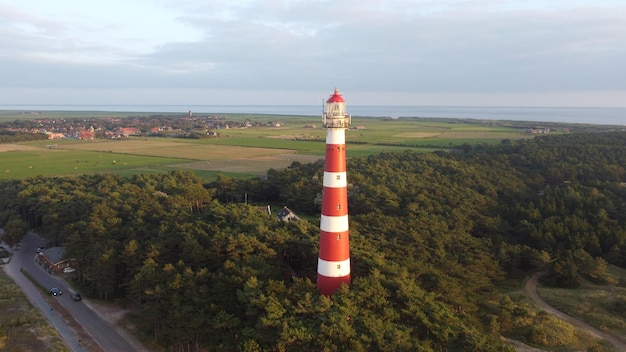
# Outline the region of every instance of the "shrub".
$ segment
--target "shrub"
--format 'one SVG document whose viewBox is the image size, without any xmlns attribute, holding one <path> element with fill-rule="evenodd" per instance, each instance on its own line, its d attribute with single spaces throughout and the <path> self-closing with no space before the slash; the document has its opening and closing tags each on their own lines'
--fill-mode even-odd
<svg viewBox="0 0 626 352">
<path fill-rule="evenodd" d="M 526 337 L 529 342 L 536 345 L 545 346 L 567 346 L 576 343 L 577 339 L 575 332 L 575 328 L 571 325 L 559 319 L 544 312 L 540 312 L 536 317 Z"/>
</svg>

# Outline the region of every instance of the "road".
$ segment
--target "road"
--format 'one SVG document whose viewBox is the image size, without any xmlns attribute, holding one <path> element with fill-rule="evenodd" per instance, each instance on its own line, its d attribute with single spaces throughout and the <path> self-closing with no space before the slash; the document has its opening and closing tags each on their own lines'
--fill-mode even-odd
<svg viewBox="0 0 626 352">
<path fill-rule="evenodd" d="M 51 324 L 59 333 L 66 343 L 73 351 L 80 352 L 86 351 L 129 352 L 141 351 L 143 349 L 130 342 L 114 327 L 109 324 L 87 305 L 82 301 L 75 302 L 70 298 L 71 290 L 64 281 L 50 274 L 35 262 L 36 248 L 43 246 L 43 240 L 33 233 L 29 233 L 24 238 L 19 247 L 14 253 L 10 263 L 4 266 L 6 271 L 22 289 L 24 293 L 34 305 L 38 307 L 49 320 Z M 63 294 L 57 297 L 44 297 L 40 289 L 25 277 L 19 270 L 27 271 L 41 286 L 49 289 L 53 287 L 57 287 L 62 290 Z"/>
<path fill-rule="evenodd" d="M 603 339 L 611 343 L 620 351 L 626 351 L 626 343 L 623 342 L 615 337 L 593 327 L 580 320 L 579 320 L 564 313 L 551 306 L 539 296 L 536 289 L 538 280 L 543 273 L 539 272 L 533 275 L 527 282 L 525 286 L 525 290 L 537 305 L 544 310 L 571 324 L 584 331 L 598 338 Z"/>
</svg>

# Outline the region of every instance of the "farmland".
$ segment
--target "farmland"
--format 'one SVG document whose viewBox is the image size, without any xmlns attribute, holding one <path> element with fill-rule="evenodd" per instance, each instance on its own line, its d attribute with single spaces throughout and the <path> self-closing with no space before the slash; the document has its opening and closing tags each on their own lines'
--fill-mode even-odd
<svg viewBox="0 0 626 352">
<path fill-rule="evenodd" d="M 263 174 L 271 168 L 285 168 L 295 161 L 306 163 L 314 162 L 324 157 L 325 130 L 319 127 L 319 118 L 300 116 L 246 115 L 228 115 L 227 119 L 235 121 L 280 121 L 280 127 L 266 127 L 232 128 L 218 131 L 219 137 L 198 139 L 154 137 L 131 137 L 118 140 L 102 139 L 88 140 L 66 139 L 50 141 L 34 141 L 0 145 L 0 179 L 20 179 L 37 176 L 62 176 L 95 173 L 112 173 L 127 176 L 140 173 L 155 173 L 178 169 L 189 170 L 206 179 L 212 179 L 219 173 L 237 177 L 251 177 Z M 395 120 L 379 118 L 365 118 L 353 117 L 353 128 L 346 131 L 347 157 L 357 157 L 386 152 L 402 151 L 408 149 L 424 152 L 461 146 L 465 143 L 470 145 L 499 143 L 504 139 L 528 138 L 532 135 L 523 132 L 521 127 L 498 123 L 466 120 L 405 118 Z M 63 112 L 52 112 L 48 118 L 63 118 Z M 71 120 L 80 118 L 80 113 L 72 112 L 66 117 Z M 84 113 L 86 117 L 94 117 L 93 113 Z M 11 117 L 0 114 L 6 121 Z"/>
</svg>

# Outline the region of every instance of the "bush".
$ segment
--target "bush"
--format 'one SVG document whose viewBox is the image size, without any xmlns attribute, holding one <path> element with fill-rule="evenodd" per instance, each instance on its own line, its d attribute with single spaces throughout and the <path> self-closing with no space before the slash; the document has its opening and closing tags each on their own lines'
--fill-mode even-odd
<svg viewBox="0 0 626 352">
<path fill-rule="evenodd" d="M 529 342 L 535 345 L 546 346 L 566 346 L 571 345 L 577 342 L 577 338 L 575 334 L 575 328 L 571 325 L 559 319 L 544 312 L 540 312 L 536 317 L 526 337 Z"/>
</svg>

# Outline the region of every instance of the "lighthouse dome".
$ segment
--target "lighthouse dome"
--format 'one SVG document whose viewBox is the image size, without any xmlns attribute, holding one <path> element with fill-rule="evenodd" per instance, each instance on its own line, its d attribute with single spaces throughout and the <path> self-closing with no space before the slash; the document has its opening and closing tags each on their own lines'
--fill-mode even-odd
<svg viewBox="0 0 626 352">
<path fill-rule="evenodd" d="M 337 88 L 336 87 L 334 92 L 327 101 L 327 103 L 345 103 L 345 101 Z"/>
</svg>

